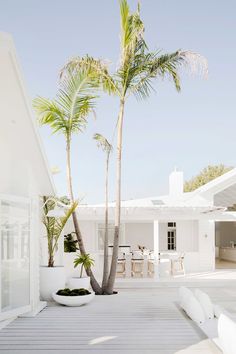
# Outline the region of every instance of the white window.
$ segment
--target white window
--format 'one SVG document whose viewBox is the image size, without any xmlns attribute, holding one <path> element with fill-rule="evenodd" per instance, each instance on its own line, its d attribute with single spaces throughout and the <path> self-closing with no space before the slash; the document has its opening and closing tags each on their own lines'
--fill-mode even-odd
<svg viewBox="0 0 236 354">
<path fill-rule="evenodd" d="M 30 201 L 19 198 L 4 196 L 2 199 L 0 195 L 0 266 L 1 270 L 0 287 L 0 319 L 4 319 L 25 312 L 30 311 L 30 234 L 31 236 L 30 228 L 31 212 L 30 205 Z"/>
<path fill-rule="evenodd" d="M 98 250 L 103 250 L 104 246 L 105 227 L 105 224 L 98 224 Z M 114 224 L 108 224 L 108 246 L 113 246 L 114 232 Z M 123 227 L 121 224 L 120 229 L 120 239 L 122 243 L 123 237 Z"/>
<path fill-rule="evenodd" d="M 167 235 L 167 249 L 170 250 L 176 250 L 176 223 L 174 222 L 168 222 Z"/>
</svg>

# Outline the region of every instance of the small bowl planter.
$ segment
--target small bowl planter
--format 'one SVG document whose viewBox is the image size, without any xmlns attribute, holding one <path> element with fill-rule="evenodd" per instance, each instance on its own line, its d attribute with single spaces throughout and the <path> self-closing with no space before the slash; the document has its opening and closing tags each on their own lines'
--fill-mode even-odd
<svg viewBox="0 0 236 354">
<path fill-rule="evenodd" d="M 81 289 L 79 288 L 89 289 L 90 287 L 90 277 L 72 277 L 68 280 L 67 284 L 70 289 Z"/>
<path fill-rule="evenodd" d="M 61 289 L 63 290 L 59 290 L 56 292 L 52 293 L 53 300 L 62 305 L 69 306 L 81 306 L 86 304 L 92 301 L 92 300 L 95 296 L 95 293 L 91 293 L 86 289 L 72 289 L 74 290 L 66 289 Z"/>
</svg>

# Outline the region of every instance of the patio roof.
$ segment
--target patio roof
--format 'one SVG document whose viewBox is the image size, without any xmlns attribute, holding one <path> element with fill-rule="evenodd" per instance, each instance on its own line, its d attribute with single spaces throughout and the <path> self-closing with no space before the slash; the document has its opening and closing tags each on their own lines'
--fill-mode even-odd
<svg viewBox="0 0 236 354">
<path fill-rule="evenodd" d="M 160 205 L 151 207 L 143 206 L 123 206 L 121 209 L 121 219 L 126 220 L 138 220 L 142 221 L 147 220 L 159 220 L 182 219 L 180 220 L 189 219 L 207 219 L 213 220 L 217 219 L 222 220 L 236 220 L 236 213 L 229 212 L 225 213 L 225 208 L 210 206 L 171 206 Z M 103 219 L 105 212 L 105 207 L 102 205 L 98 206 L 80 205 L 77 209 L 78 216 L 80 220 L 99 220 Z M 108 209 L 110 218 L 114 218 L 115 209 L 115 205 L 110 205 Z"/>
<path fill-rule="evenodd" d="M 235 220 L 235 214 L 231 213 L 225 213 L 227 207 L 236 204 L 236 167 L 230 171 L 199 188 L 192 192 L 179 194 L 180 195 L 166 195 L 121 201 L 121 215 L 123 218 L 132 217 L 141 217 L 151 219 L 170 219 L 170 217 L 176 217 L 196 219 L 200 217 L 201 218 L 227 220 Z M 100 204 L 88 205 L 80 205 L 78 208 L 80 218 L 87 215 L 87 216 L 99 218 L 97 217 L 104 215 L 105 210 L 104 203 Z M 111 216 L 114 214 L 115 202 L 111 202 L 109 205 L 109 212 Z"/>
</svg>

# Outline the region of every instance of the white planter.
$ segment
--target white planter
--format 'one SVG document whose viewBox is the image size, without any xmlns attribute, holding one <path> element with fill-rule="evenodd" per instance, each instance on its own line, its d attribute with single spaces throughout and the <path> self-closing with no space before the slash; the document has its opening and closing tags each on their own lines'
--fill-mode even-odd
<svg viewBox="0 0 236 354">
<path fill-rule="evenodd" d="M 78 275 L 79 267 L 78 268 L 74 268 L 74 260 L 77 256 L 78 258 L 78 253 L 75 252 L 67 253 L 64 252 L 63 259 L 63 263 L 65 268 L 66 280 L 67 280 L 70 278 Z"/>
<path fill-rule="evenodd" d="M 57 303 L 68 306 L 80 306 L 84 305 L 88 303 L 94 298 L 95 294 L 96 293 L 92 293 L 88 295 L 78 296 L 66 296 L 56 295 L 55 291 L 52 295 L 53 298 Z"/>
<path fill-rule="evenodd" d="M 90 277 L 81 277 L 83 278 L 77 277 L 72 277 L 71 279 L 70 277 L 67 283 L 68 284 L 68 288 L 73 289 L 81 289 L 79 288 L 89 289 L 90 287 Z"/>
<path fill-rule="evenodd" d="M 41 298 L 42 300 L 51 301 L 52 299 L 52 293 L 55 292 L 60 289 L 64 289 L 65 287 L 65 270 L 63 266 L 48 267 L 46 266 L 40 266 L 40 292 Z"/>
</svg>

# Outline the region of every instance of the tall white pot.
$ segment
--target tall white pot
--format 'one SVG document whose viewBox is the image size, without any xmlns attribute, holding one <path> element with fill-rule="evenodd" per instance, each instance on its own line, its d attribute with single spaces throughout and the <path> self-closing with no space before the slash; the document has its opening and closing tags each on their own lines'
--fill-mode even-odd
<svg viewBox="0 0 236 354">
<path fill-rule="evenodd" d="M 42 300 L 50 301 L 54 300 L 52 298 L 52 293 L 55 292 L 60 289 L 64 289 L 65 287 L 65 271 L 64 266 L 57 266 L 53 267 L 41 266 L 40 269 L 40 295 Z"/>
<path fill-rule="evenodd" d="M 66 280 L 67 282 L 69 278 L 76 276 L 79 274 L 78 269 L 77 267 L 75 270 L 74 265 L 74 261 L 77 256 L 78 258 L 78 254 L 76 252 L 66 253 L 64 252 L 63 258 L 63 262 L 65 269 Z"/>
<path fill-rule="evenodd" d="M 69 280 L 67 282 L 69 288 L 72 289 L 78 289 L 82 288 L 86 289 L 90 289 L 90 277 L 71 277 L 73 278 L 69 278 Z"/>
</svg>

